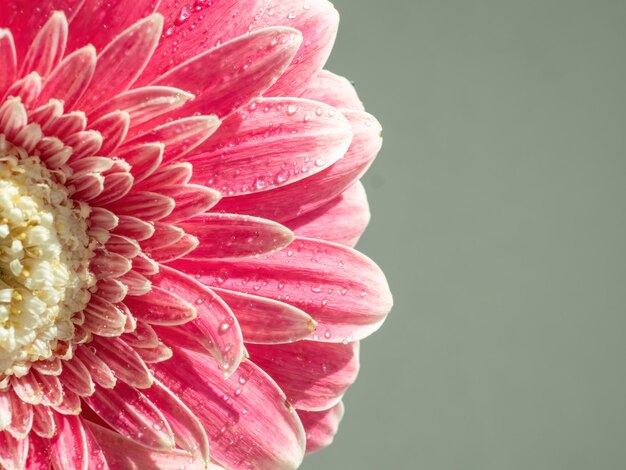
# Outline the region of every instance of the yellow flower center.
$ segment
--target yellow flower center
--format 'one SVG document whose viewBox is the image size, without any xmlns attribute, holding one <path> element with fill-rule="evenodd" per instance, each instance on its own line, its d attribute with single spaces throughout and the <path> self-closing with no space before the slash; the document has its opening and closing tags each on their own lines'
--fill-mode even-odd
<svg viewBox="0 0 626 470">
<path fill-rule="evenodd" d="M 51 358 L 59 340 L 68 342 L 74 335 L 73 317 L 85 307 L 90 295 L 87 289 L 93 282 L 88 267 L 91 254 L 86 219 L 88 208 L 75 207 L 65 187 L 58 183 L 37 157 L 27 155 L 23 150 L 11 145 L 0 134 L 0 376 L 21 376 L 27 373 L 32 362 Z"/>
</svg>

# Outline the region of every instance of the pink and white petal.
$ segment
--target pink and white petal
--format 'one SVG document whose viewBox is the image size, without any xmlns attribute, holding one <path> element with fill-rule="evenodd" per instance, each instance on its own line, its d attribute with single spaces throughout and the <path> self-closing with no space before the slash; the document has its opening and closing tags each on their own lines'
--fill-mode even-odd
<svg viewBox="0 0 626 470">
<path fill-rule="evenodd" d="M 361 183 L 357 182 L 338 196 L 321 207 L 285 223 L 297 236 L 321 239 L 353 247 L 365 230 L 370 220 L 370 211 L 364 187 Z"/>
<path fill-rule="evenodd" d="M 187 162 L 178 162 L 171 164 L 162 166 L 150 176 L 135 185 L 135 189 L 140 190 L 144 190 L 157 189 L 161 187 L 169 186 L 175 184 L 185 184 L 191 180 L 193 170 L 193 166 Z"/>
<path fill-rule="evenodd" d="M 176 225 L 160 222 L 156 222 L 153 224 L 154 232 L 150 238 L 141 241 L 140 245 L 143 251 L 148 254 L 155 252 L 171 244 L 179 242 L 183 238 L 185 234 L 184 230 Z"/>
<path fill-rule="evenodd" d="M 83 324 L 83 328 L 92 333 L 101 336 L 113 337 L 122 334 L 126 320 L 126 316 L 116 305 L 99 295 L 93 295 L 89 303 L 84 310 L 85 316 L 85 320 Z"/>
<path fill-rule="evenodd" d="M 130 172 L 133 175 L 135 184 L 149 177 L 161 165 L 164 151 L 164 144 L 158 143 L 152 143 L 142 144 L 135 147 L 128 148 L 122 152 L 118 152 L 118 158 L 124 159 L 131 167 Z"/>
<path fill-rule="evenodd" d="M 307 314 L 301 310 L 285 303 L 253 295 L 216 288 L 211 289 L 226 302 L 235 315 L 240 325 L 245 343 L 268 344 L 287 343 L 306 338 L 316 329 L 317 323 Z"/>
<path fill-rule="evenodd" d="M 124 302 L 136 318 L 152 325 L 164 325 L 171 326 L 184 324 L 193 320 L 197 317 L 197 309 L 194 303 L 194 299 L 182 298 L 186 291 L 182 291 L 175 289 L 163 288 L 163 276 L 158 274 L 150 279 L 153 286 L 148 295 L 137 297 L 127 297 Z"/>
<path fill-rule="evenodd" d="M 139 76 L 150 59 L 156 47 L 163 28 L 163 17 L 158 14 L 154 14 L 139 21 L 125 30 L 106 46 L 98 56 L 93 80 L 77 104 L 82 110 L 88 113 L 106 99 L 123 92 L 130 88 Z"/>
<path fill-rule="evenodd" d="M 129 259 L 115 253 L 111 253 L 97 252 L 90 262 L 90 271 L 99 279 L 117 278 L 128 272 L 133 267 Z"/>
<path fill-rule="evenodd" d="M 170 69 L 203 52 L 248 32 L 250 26 L 266 7 L 268 0 L 221 0 L 209 3 L 202 1 L 195 2 L 192 6 L 183 5 L 173 2 L 161 2 L 158 11 L 165 17 L 165 33 L 145 73 L 147 79 L 153 79 Z M 228 21 L 223 20 L 228 17 Z"/>
<path fill-rule="evenodd" d="M 194 306 L 197 311 L 197 318 L 180 326 L 180 329 L 190 334 L 207 347 L 220 365 L 221 372 L 226 376 L 231 375 L 239 365 L 244 356 L 243 338 L 238 322 L 229 307 L 212 291 L 191 277 L 168 267 L 162 266 L 159 274 L 151 278 L 154 285 L 163 290 L 181 297 Z M 160 338 L 171 346 L 175 344 L 169 344 L 166 330 Z"/>
<path fill-rule="evenodd" d="M 230 196 L 257 192 L 286 185 L 318 173 L 344 156 L 352 139 L 351 127 L 345 117 L 334 108 L 318 102 L 294 98 L 267 98 L 256 100 L 242 110 L 226 119 L 216 133 L 196 150 L 196 155 L 186 159 L 195 166 L 192 181 L 213 187 Z"/>
<path fill-rule="evenodd" d="M 298 414 L 305 429 L 307 441 L 306 450 L 307 454 L 315 452 L 330 445 L 332 443 L 344 414 L 344 406 L 341 401 L 329 409 L 321 411 L 313 412 L 298 410 Z"/>
<path fill-rule="evenodd" d="M 27 458 L 29 445 L 29 439 L 28 437 L 18 440 L 6 432 L 0 432 L 0 467 L 7 470 L 23 470 Z"/>
<path fill-rule="evenodd" d="M 140 144 L 159 142 L 165 145 L 163 157 L 163 161 L 167 163 L 183 157 L 186 154 L 191 151 L 211 136 L 220 125 L 220 121 L 215 116 L 201 115 L 196 115 L 165 123 L 156 127 L 150 127 L 149 131 L 140 133 L 139 136 L 132 138 L 122 147 L 122 151 L 126 151 L 130 147 L 135 147 Z M 171 113 L 167 113 L 169 117 L 172 117 Z"/>
<path fill-rule="evenodd" d="M 159 193 L 171 198 L 175 201 L 175 207 L 171 214 L 163 218 L 163 222 L 177 222 L 185 220 L 202 213 L 215 206 L 221 197 L 220 193 L 205 186 L 190 184 L 185 185 L 176 185 L 160 188 Z"/>
<path fill-rule="evenodd" d="M 94 392 L 95 386 L 88 368 L 84 364 L 76 355 L 72 359 L 64 362 L 63 371 L 60 378 L 64 386 L 81 396 L 89 396 Z"/>
<path fill-rule="evenodd" d="M 134 348 L 153 348 L 159 346 L 159 337 L 152 327 L 148 324 L 142 321 L 138 321 L 134 331 L 122 335 L 122 339 L 130 346 Z"/>
<path fill-rule="evenodd" d="M 33 406 L 33 422 L 32 429 L 34 433 L 41 437 L 49 438 L 55 435 L 56 431 L 56 425 L 53 414 L 50 408 L 46 406 Z"/>
<path fill-rule="evenodd" d="M 41 403 L 44 391 L 43 392 L 42 384 L 37 381 L 31 373 L 18 378 L 14 374 L 10 379 L 13 390 L 19 399 L 21 399 L 24 403 L 37 405 Z M 15 400 L 12 404 L 16 405 Z"/>
<path fill-rule="evenodd" d="M 62 391 L 63 395 L 63 400 L 60 405 L 55 405 L 51 407 L 56 411 L 64 415 L 79 415 L 81 412 L 81 403 L 80 398 L 77 394 L 73 392 L 68 389 L 64 388 Z"/>
<path fill-rule="evenodd" d="M 236 214 L 204 213 L 177 224 L 186 232 L 198 238 L 199 246 L 186 257 L 197 259 L 243 257 L 276 251 L 286 246 L 293 241 L 293 233 L 281 225 L 270 220 Z"/>
<path fill-rule="evenodd" d="M 48 470 L 52 469 L 50 460 L 49 447 L 50 442 L 47 435 L 44 439 L 35 435 L 31 434 L 28 439 L 28 455 L 25 464 L 25 468 L 29 470 Z"/>
<path fill-rule="evenodd" d="M 100 155 L 109 155 L 125 140 L 130 124 L 130 115 L 124 111 L 114 111 L 99 118 L 90 124 L 90 129 L 98 132 L 102 135 L 103 141 L 102 145 L 99 151 Z"/>
<path fill-rule="evenodd" d="M 118 382 L 115 388 L 111 390 L 97 388 L 92 396 L 83 399 L 97 415 L 117 432 L 143 446 L 157 450 L 165 450 L 172 449 L 175 445 L 173 433 L 166 419 L 158 408 L 151 401 L 138 391 L 122 382 Z"/>
<path fill-rule="evenodd" d="M 21 398 L 12 392 L 8 392 L 7 397 L 8 399 L 5 404 L 8 404 L 11 415 L 11 420 L 6 429 L 12 436 L 18 439 L 24 439 L 29 433 L 32 427 L 33 421 L 33 406 L 27 403 L 23 402 Z"/>
<path fill-rule="evenodd" d="M 222 198 L 214 210 L 235 213 L 241 213 L 268 218 L 281 222 L 287 221 L 323 206 L 356 182 L 372 163 L 382 145 L 381 126 L 371 115 L 361 112 L 344 110 L 343 113 L 351 123 L 353 134 L 353 140 L 345 156 L 330 167 L 310 177 L 282 187 L 249 195 Z"/>
<path fill-rule="evenodd" d="M 155 451 L 138 444 L 134 441 L 107 429 L 92 422 L 86 421 L 86 426 L 92 434 L 110 469 L 139 470 L 149 469 L 170 470 L 178 470 L 182 468 L 196 468 L 189 465 L 194 463 L 193 456 L 185 451 L 174 449 L 162 451 Z"/>
<path fill-rule="evenodd" d="M 0 28 L 4 27 L 10 29 L 16 37 L 21 38 L 16 45 L 17 57 L 24 57 L 28 48 L 33 41 L 37 33 L 46 22 L 55 10 L 63 10 L 70 21 L 83 4 L 84 0 L 55 0 L 43 2 L 34 2 L 31 0 L 12 0 L 0 2 Z"/>
<path fill-rule="evenodd" d="M 66 469 L 87 470 L 89 457 L 87 450 L 86 440 L 82 422 L 79 417 L 73 416 L 65 416 L 60 414 L 55 417 L 57 425 L 57 434 L 51 439 L 50 446 L 50 456 L 53 467 L 59 469 Z"/>
<path fill-rule="evenodd" d="M 68 32 L 68 24 L 65 14 L 61 11 L 56 11 L 50 17 L 46 23 L 38 32 L 26 55 L 22 68 L 21 76 L 24 76 L 35 70 L 40 76 L 45 77 L 56 67 L 63 57 L 65 50 Z"/>
<path fill-rule="evenodd" d="M 384 274 L 373 261 L 353 249 L 336 244 L 319 240 L 296 238 L 295 242 L 277 253 L 239 260 L 224 259 L 218 260 L 178 260 L 172 263 L 173 267 L 186 273 L 206 285 L 255 295 L 281 301 L 304 310 L 319 324 L 312 338 L 320 341 L 333 342 L 351 341 L 364 338 L 378 329 L 392 306 L 392 298 Z"/>
<path fill-rule="evenodd" d="M 260 367 L 274 379 L 284 392 L 290 402 L 298 409 L 317 411 L 327 409 L 337 404 L 349 386 L 355 382 L 359 367 L 359 343 L 321 343 L 314 341 L 299 341 L 291 344 L 269 345 L 247 345 L 251 361 Z"/>
<path fill-rule="evenodd" d="M 90 113 L 90 119 L 98 118 L 106 114 L 117 110 L 121 110 L 129 113 L 133 127 L 146 122 L 156 117 L 169 112 L 180 107 L 193 98 L 193 95 L 176 88 L 155 86 L 147 86 L 149 87 L 136 88 L 117 95 L 103 102 L 100 106 Z"/>
<path fill-rule="evenodd" d="M 113 229 L 114 233 L 141 241 L 148 239 L 153 235 L 155 230 L 153 224 L 147 222 L 136 217 L 125 215 L 118 215 L 119 224 Z"/>
<path fill-rule="evenodd" d="M 300 96 L 301 97 L 323 102 L 328 104 L 337 108 L 345 108 L 360 111 L 364 111 L 364 107 L 352 83 L 346 78 L 335 74 L 327 70 L 321 70 L 308 87 Z"/>
<path fill-rule="evenodd" d="M 298 96 L 323 67 L 331 52 L 337 33 L 339 21 L 339 14 L 328 0 L 313 0 L 305 2 L 298 0 L 271 0 L 265 12 L 255 24 L 254 29 L 271 26 L 285 26 L 292 27 L 300 31 L 303 36 L 303 41 L 293 61 L 275 85 L 267 91 L 266 96 Z"/>
<path fill-rule="evenodd" d="M 199 112 L 224 117 L 246 104 L 252 99 L 262 94 L 276 81 L 291 62 L 301 42 L 302 37 L 299 31 L 289 28 L 276 27 L 261 29 L 252 33 L 239 37 L 197 56 L 169 71 L 152 82 L 152 85 L 172 86 L 194 94 L 196 98 L 175 112 L 174 116 L 191 115 Z"/>
<path fill-rule="evenodd" d="M 0 391 L 0 432 L 5 430 L 10 424 L 12 419 L 11 402 L 11 396 L 10 398 L 11 391 Z"/>
<path fill-rule="evenodd" d="M 177 446 L 190 453 L 195 455 L 198 459 L 206 465 L 209 461 L 209 442 L 205 431 L 201 423 L 198 419 L 184 403 L 159 381 L 155 381 L 153 386 L 145 391 L 144 395 L 162 411 L 169 424 L 172 429 Z"/>
<path fill-rule="evenodd" d="M 94 352 L 88 347 L 83 346 L 77 348 L 76 355 L 83 363 L 87 368 L 93 381 L 101 387 L 108 388 L 113 388 L 116 383 L 116 378 L 114 373 L 104 361 Z"/>
<path fill-rule="evenodd" d="M 147 388 L 151 386 L 153 381 L 152 377 L 144 362 L 131 347 L 118 337 L 102 339 L 98 337 L 94 337 L 93 341 L 90 343 L 90 347 L 94 347 L 97 355 L 101 358 L 115 375 L 118 380 L 123 382 L 135 388 Z"/>
<path fill-rule="evenodd" d="M 55 68 L 47 79 L 38 98 L 38 103 L 41 105 L 53 98 L 63 101 L 65 111 L 71 110 L 74 105 L 86 89 L 90 82 L 96 65 L 96 55 L 94 47 L 91 44 L 80 49 L 65 57 L 63 61 Z"/>
<path fill-rule="evenodd" d="M 127 215 L 136 217 L 145 221 L 152 221 L 161 219 L 171 213 L 175 206 L 174 201 L 170 198 L 155 192 L 141 191 L 137 192 L 132 192 L 128 194 L 121 199 L 110 204 L 110 209 L 114 211 L 117 215 Z"/>
<path fill-rule="evenodd" d="M 139 20 L 149 15 L 155 11 L 159 0 L 117 0 L 113 2 L 102 0 L 81 0 L 82 7 L 70 22 L 70 34 L 68 42 L 68 50 L 73 50 L 88 43 L 92 44 L 100 51 L 118 35 Z M 94 25 L 103 25 L 95 29 Z"/>
<path fill-rule="evenodd" d="M 2 96 L 13 83 L 17 76 L 17 60 L 14 40 L 10 30 L 4 29 L 0 29 L 0 70 L 4 70 L 0 77 L 0 96 Z"/>
<path fill-rule="evenodd" d="M 219 365 L 208 356 L 181 349 L 175 349 L 175 359 L 154 365 L 155 377 L 182 400 L 198 418 L 207 432 L 211 445 L 212 458 L 230 468 L 238 468 L 244 464 L 258 468 L 293 469 L 299 465 L 303 457 L 305 442 L 302 426 L 295 412 L 286 401 L 283 393 L 269 376 L 249 361 L 244 361 L 228 380 L 223 379 Z M 237 441 L 237 445 L 229 444 Z"/>
</svg>

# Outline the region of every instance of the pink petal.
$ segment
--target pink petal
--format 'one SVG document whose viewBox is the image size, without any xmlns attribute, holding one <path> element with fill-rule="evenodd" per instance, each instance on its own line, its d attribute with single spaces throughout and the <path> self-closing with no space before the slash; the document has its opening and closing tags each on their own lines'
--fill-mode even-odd
<svg viewBox="0 0 626 470">
<path fill-rule="evenodd" d="M 298 410 L 298 414 L 305 429 L 307 441 L 306 450 L 307 454 L 317 451 L 331 444 L 344 414 L 344 407 L 343 402 L 340 402 L 328 410 L 312 412 Z"/>
<path fill-rule="evenodd" d="M 243 342 L 240 328 L 232 312 L 224 302 L 212 291 L 190 277 L 173 269 L 163 266 L 158 274 L 151 279 L 154 285 L 165 291 L 184 298 L 187 302 L 195 306 L 197 313 L 197 318 L 179 327 L 186 332 L 191 334 L 205 345 L 220 364 L 221 370 L 226 376 L 230 375 L 238 366 L 244 355 Z M 166 330 L 161 338 L 167 343 L 168 338 Z"/>
<path fill-rule="evenodd" d="M 151 188 L 156 188 L 168 186 L 175 184 L 186 184 L 191 178 L 193 169 L 192 165 L 187 162 L 178 162 L 168 165 L 162 166 L 146 179 L 135 185 L 135 189 L 140 190 L 147 190 Z"/>
<path fill-rule="evenodd" d="M 162 31 L 163 19 L 161 15 L 154 14 L 139 21 L 124 31 L 105 47 L 97 58 L 97 63 L 94 75 L 94 79 L 78 103 L 78 107 L 86 112 L 90 111 L 108 97 L 114 96 L 127 90 L 140 75 L 155 49 Z"/>
<path fill-rule="evenodd" d="M 111 208 L 117 215 L 130 215 L 148 221 L 158 220 L 170 214 L 174 208 L 175 204 L 172 199 L 157 193 L 156 192 L 132 192 L 111 204 Z"/>
<path fill-rule="evenodd" d="M 36 71 L 40 76 L 46 77 L 61 60 L 64 54 L 68 32 L 68 27 L 67 20 L 64 13 L 57 11 L 52 14 L 45 25 L 40 29 L 30 47 L 23 64 L 21 75 L 24 76 L 31 72 Z"/>
<path fill-rule="evenodd" d="M 81 360 L 88 370 L 94 382 L 100 386 L 106 388 L 113 388 L 116 383 L 116 379 L 114 373 L 104 361 L 94 352 L 88 346 L 78 347 L 75 355 Z"/>
<path fill-rule="evenodd" d="M 273 344 L 293 342 L 308 337 L 316 328 L 317 324 L 310 316 L 301 310 L 284 303 L 252 295 L 215 288 L 211 289 L 226 302 L 235 315 L 240 325 L 245 343 Z"/>
<path fill-rule="evenodd" d="M 336 37 L 339 20 L 339 15 L 331 3 L 326 0 L 312 0 L 304 3 L 300 0 L 271 0 L 263 15 L 254 25 L 254 29 L 270 26 L 285 26 L 292 27 L 300 31 L 303 36 L 303 41 L 293 61 L 277 83 L 267 92 L 265 96 L 297 96 L 323 67 L 330 54 Z"/>
<path fill-rule="evenodd" d="M 146 469 L 177 470 L 189 467 L 190 462 L 193 463 L 193 456 L 181 450 L 174 449 L 163 451 L 151 450 L 133 441 L 94 423 L 86 421 L 87 426 L 94 436 L 96 442 L 110 469 L 134 469 L 141 470 Z"/>
<path fill-rule="evenodd" d="M 85 434 L 81 420 L 75 416 L 71 416 L 57 415 L 57 434 L 51 439 L 50 448 L 50 455 L 53 466 L 59 469 L 66 469 L 87 470 L 89 457 L 87 453 L 87 448 Z"/>
<path fill-rule="evenodd" d="M 32 427 L 33 421 L 33 407 L 29 404 L 25 402 L 18 396 L 15 393 L 7 392 L 4 405 L 7 405 L 11 416 L 11 420 L 6 429 L 12 436 L 18 439 L 24 439 L 29 433 Z"/>
<path fill-rule="evenodd" d="M 62 392 L 63 394 L 63 401 L 58 405 L 53 405 L 52 408 L 56 411 L 64 415 L 79 415 L 81 411 L 81 404 L 80 397 L 75 393 L 69 390 L 64 388 Z"/>
<path fill-rule="evenodd" d="M 12 419 L 11 402 L 10 391 L 0 391 L 0 432 L 5 430 L 10 424 Z"/>
<path fill-rule="evenodd" d="M 88 331 L 100 336 L 119 336 L 123 331 L 126 320 L 124 313 L 111 302 L 98 295 L 93 295 L 90 300 L 89 304 L 85 308 L 85 320 L 82 326 Z"/>
<path fill-rule="evenodd" d="M 115 111 L 101 117 L 90 124 L 90 129 L 98 132 L 102 135 L 103 143 L 100 149 L 100 154 L 105 155 L 109 155 L 125 140 L 130 124 L 130 115 L 124 111 Z"/>
<path fill-rule="evenodd" d="M 90 113 L 90 118 L 94 119 L 116 110 L 120 110 L 128 112 L 131 118 L 133 128 L 156 117 L 167 113 L 182 106 L 194 96 L 179 89 L 170 87 L 148 86 L 149 87 L 136 88 L 114 96 L 109 99 L 104 101 L 100 106 Z"/>
<path fill-rule="evenodd" d="M 317 173 L 343 157 L 352 139 L 350 124 L 342 114 L 322 103 L 293 98 L 270 98 L 256 100 L 242 110 L 226 119 L 213 137 L 205 142 L 196 152 L 203 152 L 186 159 L 195 166 L 193 181 L 213 187 L 230 196 L 257 192 L 289 184 Z"/>
<path fill-rule="evenodd" d="M 150 291 L 151 287 L 151 283 L 146 277 L 139 273 L 135 271 L 131 270 L 128 273 L 118 279 L 127 287 L 127 295 L 132 296 L 141 296 L 145 295 Z"/>
<path fill-rule="evenodd" d="M 212 445 L 210 454 L 218 461 L 230 468 L 239 468 L 243 465 L 272 469 L 295 468 L 301 463 L 305 444 L 303 429 L 295 412 L 285 401 L 285 396 L 268 375 L 249 361 L 244 361 L 228 380 L 223 379 L 219 365 L 209 357 L 180 349 L 175 349 L 175 359 L 154 366 L 156 378 L 180 398 L 201 421 Z M 230 445 L 234 441 L 238 445 Z"/>
<path fill-rule="evenodd" d="M 161 362 L 168 360 L 172 357 L 173 353 L 171 349 L 162 342 L 153 348 L 138 348 L 136 351 L 137 353 L 142 359 L 146 364 L 151 364 Z"/>
<path fill-rule="evenodd" d="M 224 197 L 215 208 L 215 210 L 234 213 L 243 213 L 271 219 L 281 222 L 289 220 L 320 207 L 333 199 L 357 181 L 369 166 L 377 154 L 382 144 L 381 128 L 377 121 L 369 114 L 355 111 L 342 111 L 352 125 L 353 139 L 349 149 L 344 157 L 328 168 L 312 176 L 280 188 L 273 189 L 250 195 L 245 195 L 234 197 Z"/>
<path fill-rule="evenodd" d="M 29 470 L 51 470 L 51 465 L 49 451 L 49 440 L 47 435 L 46 438 L 41 438 L 35 435 L 31 434 L 28 439 L 28 454 L 26 462 L 26 468 Z"/>
<path fill-rule="evenodd" d="M 165 33 L 146 71 L 147 78 L 155 78 L 173 67 L 193 57 L 199 53 L 239 36 L 249 31 L 249 27 L 265 8 L 267 0 L 220 0 L 209 3 L 202 1 L 195 2 L 193 6 L 171 2 L 161 2 L 158 10 L 165 18 Z"/>
<path fill-rule="evenodd" d="M 280 224 L 264 219 L 233 214 L 207 213 L 197 215 L 178 224 L 186 233 L 196 236 L 200 243 L 197 249 L 187 256 L 196 259 L 236 257 L 243 257 L 275 251 L 289 244 L 293 239 L 293 234 Z"/>
<path fill-rule="evenodd" d="M 64 362 L 63 371 L 60 378 L 64 386 L 81 396 L 89 396 L 94 392 L 95 388 L 91 375 L 88 368 L 84 364 L 76 355 L 72 359 Z"/>
<path fill-rule="evenodd" d="M 140 241 L 150 238 L 154 234 L 154 229 L 153 225 L 135 217 L 127 215 L 119 215 L 119 223 L 114 230 L 115 233 Z"/>
<path fill-rule="evenodd" d="M 135 184 L 150 176 L 161 165 L 164 149 L 164 145 L 160 143 L 148 143 L 128 148 L 122 152 L 118 152 L 118 158 L 124 159 L 131 167 L 130 171 L 134 178 Z"/>
<path fill-rule="evenodd" d="M 179 290 L 173 289 L 172 290 L 161 287 L 164 283 L 161 276 L 150 278 L 153 286 L 148 295 L 137 297 L 127 297 L 124 302 L 131 310 L 137 318 L 153 325 L 178 325 L 186 323 L 196 318 L 197 312 L 192 299 L 181 298 Z"/>
<path fill-rule="evenodd" d="M 106 254 L 101 252 L 96 254 L 90 261 L 90 270 L 98 279 L 115 278 L 119 277 L 128 272 L 132 266 L 130 261 L 126 258 L 120 255 L 113 253 L 108 253 Z"/>
<path fill-rule="evenodd" d="M 308 87 L 300 96 L 301 97 L 323 102 L 328 104 L 337 108 L 344 108 L 361 111 L 364 111 L 364 107 L 358 96 L 354 87 L 350 81 L 344 77 L 335 74 L 326 70 L 321 70 Z"/>
<path fill-rule="evenodd" d="M 51 409 L 46 406 L 35 406 L 33 409 L 33 422 L 32 429 L 38 436 L 48 438 L 52 437 L 56 432 L 56 424 Z"/>
<path fill-rule="evenodd" d="M 43 396 L 43 391 L 42 384 L 35 379 L 33 374 L 28 374 L 19 378 L 13 375 L 10 380 L 13 387 L 13 390 L 19 399 L 26 403 L 36 405 L 41 403 Z"/>
<path fill-rule="evenodd" d="M 0 432 L 0 465 L 3 469 L 10 470 L 20 470 L 24 468 L 28 452 L 29 442 L 28 437 L 20 440 L 18 440 L 6 432 Z"/>
<path fill-rule="evenodd" d="M 173 199 L 175 203 L 175 207 L 171 214 L 170 214 L 163 219 L 164 222 L 178 222 L 202 213 L 214 206 L 220 199 L 220 193 L 204 186 L 188 184 L 186 185 L 176 185 L 160 188 L 159 193 Z"/>
<path fill-rule="evenodd" d="M 259 96 L 277 80 L 291 61 L 301 42 L 301 34 L 294 29 L 277 27 L 263 29 L 237 38 L 197 56 L 169 71 L 155 80 L 152 84 L 176 87 L 194 94 L 196 99 L 188 103 L 175 113 L 178 116 L 197 113 L 212 114 L 222 117 L 227 115 L 249 102 L 253 98 Z"/>
<path fill-rule="evenodd" d="M 0 77 L 0 97 L 13 83 L 17 75 L 17 64 L 15 46 L 12 35 L 10 30 L 0 29 L 0 70 L 4 70 Z"/>
<path fill-rule="evenodd" d="M 347 247 L 319 240 L 297 239 L 286 248 L 273 254 L 238 260 L 178 260 L 172 263 L 174 267 L 200 280 L 203 284 L 279 300 L 304 310 L 318 322 L 318 328 L 313 335 L 314 339 L 331 342 L 351 341 L 364 338 L 379 328 L 391 308 L 392 300 L 384 274 L 369 258 Z"/>
<path fill-rule="evenodd" d="M 221 122 L 214 116 L 200 115 L 187 117 L 164 124 L 154 128 L 128 141 L 122 148 L 122 150 L 142 144 L 146 143 L 159 142 L 165 145 L 165 149 L 163 159 L 166 163 L 180 158 L 192 150 L 203 142 L 215 132 Z M 171 116 L 170 112 L 167 116 Z"/>
<path fill-rule="evenodd" d="M 173 432 L 176 444 L 181 448 L 197 457 L 206 464 L 209 460 L 209 442 L 205 431 L 198 419 L 181 400 L 162 384 L 158 381 L 155 381 L 154 385 L 145 391 L 144 395 L 162 411 L 169 424 Z"/>
<path fill-rule="evenodd" d="M 270 375 L 286 394 L 287 398 L 296 408 L 311 411 L 324 410 L 337 404 L 349 386 L 355 382 L 359 367 L 359 342 L 343 344 L 323 343 L 312 341 L 299 341 L 291 344 L 269 345 L 248 345 L 250 359 Z"/>
<path fill-rule="evenodd" d="M 131 347 L 118 337 L 103 339 L 95 336 L 90 345 L 96 349 L 96 353 L 107 365 L 113 372 L 116 378 L 123 382 L 137 388 L 147 388 L 151 386 L 152 382 L 152 377 L 144 362 Z"/>
<path fill-rule="evenodd" d="M 46 102 L 51 98 L 55 98 L 63 101 L 65 110 L 70 110 L 84 92 L 91 80 L 96 64 L 96 56 L 94 47 L 90 45 L 80 49 L 65 57 L 63 61 L 57 66 L 47 79 L 41 92 L 38 99 L 38 103 L 42 104 Z"/>
<path fill-rule="evenodd" d="M 109 44 L 114 37 L 139 20 L 154 12 L 159 0 L 118 0 L 111 2 L 100 0 L 84 0 L 82 7 L 70 23 L 70 37 L 68 43 L 68 50 L 83 46 L 88 42 L 92 44 L 99 50 Z M 104 26 L 95 28 L 95 24 Z"/>
<path fill-rule="evenodd" d="M 171 449 L 174 445 L 174 438 L 170 427 L 166 419 L 156 406 L 142 394 L 133 388 L 123 383 L 119 382 L 113 390 L 97 388 L 92 396 L 84 398 L 85 401 L 100 418 L 122 435 L 148 448 L 159 450 Z"/>
<path fill-rule="evenodd" d="M 354 247 L 370 221 L 370 212 L 365 191 L 361 183 L 357 182 L 341 194 L 323 206 L 285 223 L 285 225 L 294 231 L 298 236 L 310 238 L 317 238 Z"/>
<path fill-rule="evenodd" d="M 159 342 L 159 337 L 152 327 L 148 324 L 138 320 L 135 330 L 129 333 L 124 334 L 122 338 L 128 345 L 134 348 L 153 348 L 158 346 Z"/>
</svg>

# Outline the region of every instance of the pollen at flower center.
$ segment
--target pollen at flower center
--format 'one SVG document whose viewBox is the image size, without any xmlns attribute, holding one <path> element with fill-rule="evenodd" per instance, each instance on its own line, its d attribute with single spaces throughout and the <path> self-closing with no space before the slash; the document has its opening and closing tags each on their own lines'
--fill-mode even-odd
<svg viewBox="0 0 626 470">
<path fill-rule="evenodd" d="M 73 337 L 74 329 L 72 319 L 77 312 L 82 311 L 89 299 L 88 287 L 93 283 L 88 268 L 90 254 L 86 218 L 70 199 L 66 188 L 57 182 L 36 156 L 29 156 L 22 150 L 7 143 L 0 134 L 0 375 L 25 375 L 32 362 L 53 357 L 59 341 L 68 341 Z"/>
</svg>

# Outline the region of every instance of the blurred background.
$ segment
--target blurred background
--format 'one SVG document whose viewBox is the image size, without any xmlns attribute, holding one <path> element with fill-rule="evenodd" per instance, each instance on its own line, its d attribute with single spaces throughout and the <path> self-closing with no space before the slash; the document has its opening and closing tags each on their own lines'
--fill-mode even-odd
<svg viewBox="0 0 626 470">
<path fill-rule="evenodd" d="M 332 447 L 307 459 L 303 469 L 347 469 L 612 470 L 626 468 L 626 184 L 626 2 L 622 0 L 333 0 L 342 17 L 338 40 L 328 68 L 353 80 L 368 110 L 379 118 L 385 129 L 385 146 L 364 180 L 374 218 L 358 247 L 384 267 L 395 296 L 395 308 L 383 328 L 362 344 L 362 369 L 356 385 L 345 395 L 346 415 Z"/>
</svg>

